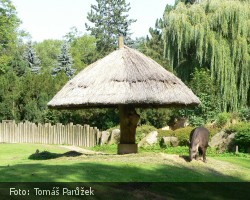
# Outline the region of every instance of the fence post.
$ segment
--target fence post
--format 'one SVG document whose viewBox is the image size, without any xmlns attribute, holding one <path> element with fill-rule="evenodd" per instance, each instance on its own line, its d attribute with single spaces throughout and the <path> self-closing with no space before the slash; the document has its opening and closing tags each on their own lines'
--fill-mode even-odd
<svg viewBox="0 0 250 200">
<path fill-rule="evenodd" d="M 87 130 L 86 128 L 87 132 L 86 136 L 87 134 L 87 147 L 91 146 L 90 145 L 90 127 L 91 126 L 87 125 Z"/>
<path fill-rule="evenodd" d="M 50 123 L 41 124 L 39 123 L 37 124 L 26 121 L 25 122 L 15 123 L 15 121 L 4 121 L 4 119 L 0 125 L 0 142 L 17 143 L 30 143 L 53 144 L 62 144 L 79 146 L 90 147 L 94 146 L 98 143 L 99 131 L 95 126 L 94 128 L 87 125 L 82 125 L 70 123 L 66 125 L 62 125 L 60 122 L 55 125 L 51 125 Z"/>
</svg>

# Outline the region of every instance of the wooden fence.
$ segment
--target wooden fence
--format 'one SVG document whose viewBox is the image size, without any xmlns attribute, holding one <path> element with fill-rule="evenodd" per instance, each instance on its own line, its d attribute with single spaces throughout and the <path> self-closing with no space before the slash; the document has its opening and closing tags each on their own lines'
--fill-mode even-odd
<svg viewBox="0 0 250 200">
<path fill-rule="evenodd" d="M 0 123 L 0 143 L 29 143 L 52 144 L 59 144 L 80 146 L 87 147 L 94 147 L 97 143 L 97 136 L 99 131 L 96 127 L 94 128 L 87 125 L 81 126 L 83 125 L 73 125 L 73 123 L 67 124 L 68 125 L 63 125 L 59 123 L 55 125 L 51 125 L 50 123 L 42 124 L 37 124 L 29 122 L 19 123 L 15 123 L 15 121 L 11 121 L 5 120 Z"/>
</svg>

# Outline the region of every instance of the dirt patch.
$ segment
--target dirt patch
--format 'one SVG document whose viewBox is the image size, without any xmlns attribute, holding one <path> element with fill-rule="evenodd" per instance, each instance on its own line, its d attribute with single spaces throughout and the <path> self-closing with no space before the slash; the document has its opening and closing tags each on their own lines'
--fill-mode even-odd
<svg viewBox="0 0 250 200">
<path fill-rule="evenodd" d="M 173 166 L 181 168 L 188 168 L 193 171 L 197 171 L 197 173 L 202 174 L 211 173 L 217 176 L 225 175 L 228 176 L 236 176 L 243 177 L 243 179 L 249 179 L 250 177 L 249 172 L 245 169 L 239 166 L 225 161 L 221 161 L 211 157 L 207 157 L 207 163 L 204 163 L 201 157 L 198 161 L 194 160 L 190 163 L 185 156 L 181 156 L 174 154 L 170 154 L 149 152 L 134 154 L 117 155 L 115 154 L 108 154 L 101 152 L 97 152 L 78 147 L 72 146 L 61 146 L 64 148 L 68 149 L 82 153 L 82 156 L 67 158 L 73 160 L 77 159 L 78 161 L 81 160 L 84 162 L 106 162 L 110 163 L 115 162 L 123 163 L 126 165 L 129 163 L 137 165 L 140 164 L 152 164 Z"/>
<path fill-rule="evenodd" d="M 79 152 L 85 154 L 91 154 L 95 155 L 99 154 L 103 155 L 105 153 L 93 151 L 82 148 L 75 146 L 60 146 L 60 147 L 68 149 L 74 151 Z"/>
</svg>

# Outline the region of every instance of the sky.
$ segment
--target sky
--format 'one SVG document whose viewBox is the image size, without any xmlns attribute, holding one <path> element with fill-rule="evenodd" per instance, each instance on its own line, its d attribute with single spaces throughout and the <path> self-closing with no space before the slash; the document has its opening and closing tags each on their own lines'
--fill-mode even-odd
<svg viewBox="0 0 250 200">
<path fill-rule="evenodd" d="M 12 0 L 12 2 L 16 8 L 18 17 L 22 20 L 21 30 L 22 29 L 30 33 L 33 41 L 41 42 L 46 39 L 63 39 L 64 35 L 69 32 L 71 27 L 76 27 L 79 31 L 83 33 L 88 33 L 85 29 L 85 23 L 89 22 L 87 19 L 87 14 L 91 9 L 91 4 L 96 4 L 96 0 Z M 128 14 L 130 19 L 135 19 L 138 21 L 131 25 L 132 38 L 134 38 L 149 35 L 148 30 L 150 27 L 154 27 L 156 19 L 162 17 L 166 5 L 169 4 L 173 5 L 176 0 L 128 0 L 125 2 L 130 3 L 131 9 Z"/>
</svg>

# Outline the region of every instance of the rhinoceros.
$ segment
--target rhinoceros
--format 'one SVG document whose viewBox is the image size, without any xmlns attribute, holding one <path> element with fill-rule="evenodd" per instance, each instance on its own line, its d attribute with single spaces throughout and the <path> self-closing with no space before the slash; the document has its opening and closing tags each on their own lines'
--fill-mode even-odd
<svg viewBox="0 0 250 200">
<path fill-rule="evenodd" d="M 206 162 L 206 151 L 208 146 L 209 138 L 209 132 L 206 128 L 202 127 L 199 127 L 192 130 L 190 136 L 190 140 L 189 157 L 191 162 L 194 157 L 197 161 L 198 160 L 199 154 L 203 156 L 203 162 Z"/>
</svg>

